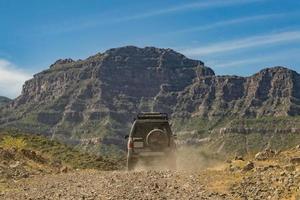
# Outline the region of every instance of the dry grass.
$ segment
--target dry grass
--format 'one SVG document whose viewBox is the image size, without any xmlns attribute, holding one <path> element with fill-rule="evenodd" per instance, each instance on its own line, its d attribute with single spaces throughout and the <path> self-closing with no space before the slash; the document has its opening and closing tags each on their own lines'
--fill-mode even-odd
<svg viewBox="0 0 300 200">
<path fill-rule="evenodd" d="M 25 140 L 21 138 L 17 138 L 10 136 L 5 136 L 2 141 L 1 144 L 1 146 L 5 149 L 14 149 L 18 150 L 23 149 L 27 146 L 27 144 Z"/>
<path fill-rule="evenodd" d="M 201 178 L 203 182 L 205 182 L 207 189 L 208 190 L 212 192 L 227 193 L 229 193 L 232 186 L 234 184 L 238 183 L 242 180 L 243 176 L 241 173 L 230 173 L 226 170 L 212 170 L 208 169 L 210 170 L 206 170 L 201 173 Z"/>
</svg>

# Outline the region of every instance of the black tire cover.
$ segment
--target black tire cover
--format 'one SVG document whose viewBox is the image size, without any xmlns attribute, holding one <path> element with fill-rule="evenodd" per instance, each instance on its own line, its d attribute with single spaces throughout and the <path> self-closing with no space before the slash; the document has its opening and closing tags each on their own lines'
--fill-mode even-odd
<svg viewBox="0 0 300 200">
<path fill-rule="evenodd" d="M 169 141 L 167 133 L 160 129 L 152 129 L 147 135 L 146 139 L 146 143 L 150 148 L 157 149 L 161 149 L 167 147 L 168 147 Z"/>
</svg>

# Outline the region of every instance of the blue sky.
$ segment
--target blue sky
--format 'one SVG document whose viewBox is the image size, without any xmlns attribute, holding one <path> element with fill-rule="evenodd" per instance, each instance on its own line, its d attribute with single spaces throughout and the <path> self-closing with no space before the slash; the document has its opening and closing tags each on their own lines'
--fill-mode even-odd
<svg viewBox="0 0 300 200">
<path fill-rule="evenodd" d="M 172 48 L 191 58 L 202 60 L 219 75 L 223 74 L 248 76 L 266 67 L 278 65 L 283 65 L 300 72 L 300 1 L 296 0 L 160 0 L 46 0 L 0 0 L 0 95 L 8 96 L 13 98 L 19 95 L 24 81 L 31 78 L 33 74 L 45 69 L 57 59 L 62 58 L 84 59 L 89 56 L 107 49 L 126 45 L 149 46 Z"/>
</svg>

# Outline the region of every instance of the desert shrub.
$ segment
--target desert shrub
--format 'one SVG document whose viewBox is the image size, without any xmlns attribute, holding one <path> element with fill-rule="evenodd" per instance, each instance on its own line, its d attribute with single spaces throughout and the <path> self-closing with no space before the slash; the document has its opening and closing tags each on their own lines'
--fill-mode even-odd
<svg viewBox="0 0 300 200">
<path fill-rule="evenodd" d="M 1 143 L 1 146 L 6 149 L 16 149 L 18 150 L 23 149 L 25 148 L 27 144 L 25 140 L 21 138 L 17 138 L 10 136 L 6 136 L 4 137 L 3 138 L 3 139 Z"/>
<path fill-rule="evenodd" d="M 73 168 L 86 169 L 92 169 L 111 170 L 120 169 L 125 165 L 125 161 L 114 160 L 114 159 L 96 155 L 73 146 L 62 143 L 56 140 L 51 140 L 44 136 L 32 134 L 28 134 L 20 132 L 5 132 L 0 130 L 0 147 L 7 149 L 9 148 L 12 149 L 25 149 L 34 151 L 45 157 L 51 161 L 56 162 L 58 161 L 64 164 Z"/>
</svg>

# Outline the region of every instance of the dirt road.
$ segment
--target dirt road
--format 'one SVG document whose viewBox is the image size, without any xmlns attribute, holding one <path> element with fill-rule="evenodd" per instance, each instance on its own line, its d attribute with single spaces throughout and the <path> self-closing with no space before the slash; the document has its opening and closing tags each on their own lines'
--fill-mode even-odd
<svg viewBox="0 0 300 200">
<path fill-rule="evenodd" d="M 69 171 L 62 171 L 57 174 L 44 174 L 30 175 L 25 178 L 19 179 L 12 179 L 6 183 L 0 179 L 0 199 L 19 199 L 23 200 L 36 199 L 62 199 L 67 200 L 72 199 L 76 200 L 81 199 L 109 199 L 113 200 L 134 199 L 190 199 L 233 200 L 246 200 L 250 199 L 257 200 L 265 199 L 278 200 L 300 200 L 300 147 L 274 155 L 263 160 L 258 159 L 250 161 L 238 158 L 222 164 L 216 165 L 212 168 L 198 169 L 185 167 L 184 170 L 173 171 L 163 170 L 150 170 L 142 169 L 132 172 L 122 171 L 73 170 Z"/>
<path fill-rule="evenodd" d="M 29 199 L 62 199 L 67 200 L 72 199 L 76 200 L 81 199 L 117 199 L 196 199 L 229 200 L 268 199 L 277 200 L 281 199 L 296 200 L 300 200 L 300 171 L 297 169 L 287 169 L 274 165 L 261 166 L 247 172 L 239 170 L 232 172 L 228 170 L 221 169 L 205 170 L 189 172 L 187 171 L 137 171 L 133 172 L 119 171 L 110 171 L 110 172 L 90 170 L 83 170 L 72 172 L 50 175 L 38 176 L 19 180 L 18 182 L 9 184 L 4 187 L 0 185 L 0 199 Z"/>
<path fill-rule="evenodd" d="M 92 171 L 81 171 L 63 174 L 49 175 L 42 177 L 37 177 L 18 182 L 18 183 L 1 194 L 0 198 L 7 199 L 216 199 L 231 199 L 228 194 L 219 192 L 211 192 L 207 187 L 207 182 L 209 178 L 203 179 L 203 174 L 184 172 L 158 171 L 123 172 L 106 172 Z"/>
</svg>

